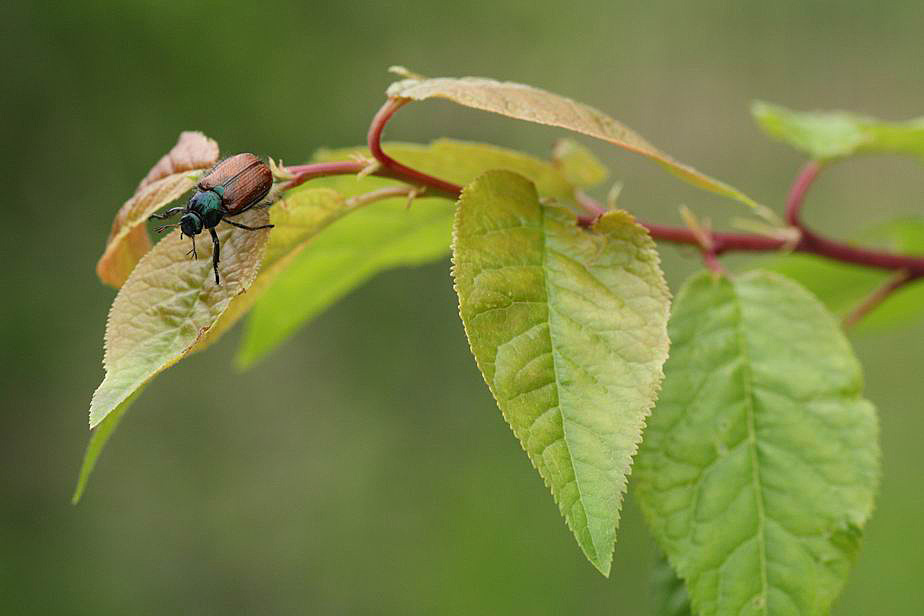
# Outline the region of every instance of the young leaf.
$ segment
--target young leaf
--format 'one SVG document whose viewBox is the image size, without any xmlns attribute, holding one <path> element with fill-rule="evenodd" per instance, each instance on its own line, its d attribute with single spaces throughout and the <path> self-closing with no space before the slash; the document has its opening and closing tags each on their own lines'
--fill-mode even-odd
<svg viewBox="0 0 924 616">
<path fill-rule="evenodd" d="M 459 202 L 454 222 L 453 271 L 462 320 L 476 361 L 504 416 L 551 491 L 585 555 L 603 574 L 608 576 L 623 492 L 645 419 L 656 397 L 668 348 L 666 325 L 670 302 L 653 241 L 625 211 L 606 212 L 589 232 L 578 228 L 573 213 L 541 204 L 534 186 L 527 179 L 506 171 L 489 171 L 467 186 Z"/>
<path fill-rule="evenodd" d="M 576 186 L 583 187 L 592 187 L 605 181 L 609 175 L 608 171 L 598 160 L 588 148 L 571 139 L 559 139 L 553 149 L 553 161 L 560 170 L 567 181 Z"/>
<path fill-rule="evenodd" d="M 259 274 L 247 292 L 235 295 L 216 321 L 204 332 L 188 350 L 186 354 L 204 349 L 215 341 L 241 318 L 311 237 L 318 233 L 334 220 L 351 211 L 340 194 L 328 188 L 312 188 L 302 187 L 290 192 L 275 203 L 270 213 L 270 220 L 275 226 L 269 236 Z M 73 502 L 78 502 L 85 488 L 90 475 L 101 452 L 128 407 L 140 393 L 142 387 L 114 409 L 93 431 L 82 466 Z"/>
<path fill-rule="evenodd" d="M 256 276 L 267 239 L 267 231 L 250 232 L 220 225 L 218 232 L 221 244 L 221 285 L 216 285 L 213 278 L 210 241 L 199 241 L 199 259 L 188 258 L 189 240 L 174 233 L 162 240 L 142 258 L 120 290 L 112 305 L 106 327 L 104 361 L 106 376 L 92 398 L 90 409 L 90 428 L 96 427 L 110 413 L 157 374 L 180 360 L 218 319 L 236 296 L 248 289 Z M 268 224 L 268 215 L 266 209 L 253 209 L 240 216 L 239 223 L 251 226 Z"/>
<path fill-rule="evenodd" d="M 415 199 L 409 210 L 406 199 L 391 199 L 378 202 L 337 222 L 310 243 L 275 280 L 256 305 L 248 321 L 238 360 L 240 367 L 248 367 L 276 347 L 299 327 L 378 272 L 388 268 L 425 263 L 443 257 L 449 250 L 453 205 L 446 200 L 423 197 Z M 567 200 L 573 198 L 574 188 L 553 164 L 518 152 L 489 145 L 441 139 L 426 145 L 399 143 L 385 144 L 390 153 L 412 167 L 463 185 L 489 169 L 506 169 L 526 176 L 536 183 L 541 194 Z M 344 195 L 351 196 L 394 185 L 394 181 L 371 177 L 336 177 L 313 180 L 310 186 L 329 187 Z M 316 158 L 321 161 L 340 160 L 369 155 L 365 147 L 322 151 Z"/>
<path fill-rule="evenodd" d="M 175 200 L 195 186 L 197 174 L 190 172 L 210 167 L 218 158 L 218 146 L 214 141 L 197 132 L 182 132 L 176 145 L 160 159 L 140 183 L 133 197 L 126 202 L 117 213 L 103 254 L 97 264 L 97 274 L 101 281 L 117 288 L 123 284 L 140 258 L 152 248 L 145 226 L 149 216 L 165 205 Z"/>
<path fill-rule="evenodd" d="M 756 100 L 752 105 L 752 114 L 764 131 L 819 160 L 828 160 L 840 158 L 863 152 L 886 152 L 912 155 L 924 160 L 924 117 L 902 122 L 887 122 L 872 117 L 841 111 L 817 112 L 802 112 L 790 110 L 780 106 Z"/>
<path fill-rule="evenodd" d="M 675 160 L 649 143 L 642 137 L 621 123 L 594 108 L 547 91 L 521 84 L 482 78 L 467 77 L 463 78 L 408 79 L 394 83 L 387 89 L 387 95 L 393 98 L 419 101 L 434 98 L 443 98 L 464 106 L 500 114 L 509 117 L 562 128 L 594 137 L 641 155 L 655 161 L 685 181 L 697 187 L 744 203 L 768 216 L 768 210 L 740 191 L 729 185 L 703 174 L 689 166 Z"/>
<path fill-rule="evenodd" d="M 861 396 L 862 378 L 859 365 L 835 320 L 816 299 L 792 281 L 768 272 L 752 272 L 732 280 L 705 272 L 689 279 L 675 301 L 669 329 L 672 345 L 661 396 L 649 422 L 636 465 L 635 484 L 642 508 L 660 546 L 687 585 L 695 613 L 704 616 L 751 614 L 827 615 L 857 553 L 862 528 L 870 516 L 879 472 L 876 409 Z"/>
<path fill-rule="evenodd" d="M 218 161 L 219 151 L 217 143 L 200 132 L 196 131 L 184 131 L 180 135 L 175 146 L 156 163 L 139 185 L 139 189 L 160 179 L 171 175 L 209 168 Z"/>
</svg>

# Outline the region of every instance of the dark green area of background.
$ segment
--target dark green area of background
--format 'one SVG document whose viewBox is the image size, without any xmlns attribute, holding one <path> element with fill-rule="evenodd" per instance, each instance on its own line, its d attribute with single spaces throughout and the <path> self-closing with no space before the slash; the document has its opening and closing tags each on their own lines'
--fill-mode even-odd
<svg viewBox="0 0 924 616">
<path fill-rule="evenodd" d="M 3 300 L 0 304 L 0 612 L 13 614 L 284 613 L 341 614 L 649 614 L 648 580 L 653 548 L 629 492 L 610 580 L 602 579 L 584 559 L 482 383 L 465 343 L 445 263 L 385 274 L 343 301 L 253 370 L 238 376 L 230 365 L 238 334 L 160 376 L 136 404 L 106 452 L 81 506 L 67 503 L 86 440 L 86 409 L 101 376 L 101 339 L 113 291 L 98 284 L 93 271 L 115 210 L 182 129 L 199 129 L 218 140 L 224 152 L 251 151 L 298 163 L 318 147 L 359 144 L 389 80 L 384 68 L 401 63 L 427 75 L 483 75 L 532 83 L 593 104 L 615 115 L 674 155 L 778 207 L 801 157 L 760 135 L 746 114 L 749 99 L 761 98 L 798 108 L 846 108 L 894 119 L 922 114 L 924 5 L 918 0 L 886 2 L 549 2 L 502 0 L 491 2 L 12 2 L 1 8 L 3 172 Z M 882 419 L 885 479 L 861 556 L 835 614 L 914 614 L 924 605 L 920 436 L 924 431 L 921 325 L 854 338 Z M 869 223 L 921 212 L 924 174 L 917 162 L 881 157 L 843 163 L 821 179 L 808 207 L 810 222 L 846 236 Z M 543 154 L 561 133 L 432 102 L 400 113 L 388 134 L 421 142 L 441 135 L 492 142 Z M 594 148 L 626 182 L 622 205 L 650 219 L 676 222 L 679 203 L 722 222 L 740 207 L 688 188 L 649 164 L 602 146 Z M 696 264 L 693 254 L 665 247 L 665 266 L 673 289 Z"/>
</svg>

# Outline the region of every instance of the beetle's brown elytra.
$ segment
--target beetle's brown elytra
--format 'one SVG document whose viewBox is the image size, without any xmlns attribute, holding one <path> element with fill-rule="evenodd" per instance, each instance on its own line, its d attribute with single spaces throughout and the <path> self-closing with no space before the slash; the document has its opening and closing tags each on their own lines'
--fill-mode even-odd
<svg viewBox="0 0 924 616">
<path fill-rule="evenodd" d="M 269 166 L 251 153 L 241 153 L 218 162 L 198 183 L 198 190 L 203 191 L 213 191 L 223 186 L 222 203 L 231 215 L 239 213 L 265 197 L 272 187 L 273 177 Z"/>
<path fill-rule="evenodd" d="M 216 284 L 220 284 L 218 269 L 220 248 L 218 236 L 214 228 L 222 221 L 239 228 L 252 231 L 270 228 L 274 225 L 250 227 L 226 219 L 241 214 L 257 204 L 271 191 L 273 179 L 270 167 L 251 153 L 241 153 L 218 162 L 198 183 L 197 190 L 190 198 L 185 207 L 174 207 L 161 214 L 154 214 L 149 218 L 163 220 L 182 212 L 180 223 L 157 228 L 158 233 L 170 228 L 179 227 L 182 235 L 188 236 L 193 240 L 192 256 L 197 259 L 194 236 L 202 232 L 203 228 L 208 229 L 213 241 L 213 266 Z"/>
</svg>

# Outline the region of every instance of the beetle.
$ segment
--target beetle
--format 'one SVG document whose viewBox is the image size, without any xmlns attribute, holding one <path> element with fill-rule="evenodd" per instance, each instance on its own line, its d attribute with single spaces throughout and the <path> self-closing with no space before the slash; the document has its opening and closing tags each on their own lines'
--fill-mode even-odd
<svg viewBox="0 0 924 616">
<path fill-rule="evenodd" d="M 269 192 L 274 181 L 270 167 L 251 153 L 242 153 L 227 158 L 219 162 L 198 182 L 196 191 L 189 199 L 185 206 L 171 208 L 160 214 L 151 214 L 150 219 L 166 220 L 182 212 L 179 223 L 161 226 L 156 231 L 160 233 L 167 229 L 179 227 L 182 235 L 190 237 L 193 243 L 190 253 L 196 259 L 195 236 L 207 228 L 213 241 L 213 266 L 216 285 L 221 284 L 218 269 L 220 248 L 219 239 L 214 228 L 222 221 L 235 227 L 251 231 L 273 228 L 272 224 L 253 227 L 234 222 L 227 219 L 241 214 L 258 204 Z"/>
</svg>

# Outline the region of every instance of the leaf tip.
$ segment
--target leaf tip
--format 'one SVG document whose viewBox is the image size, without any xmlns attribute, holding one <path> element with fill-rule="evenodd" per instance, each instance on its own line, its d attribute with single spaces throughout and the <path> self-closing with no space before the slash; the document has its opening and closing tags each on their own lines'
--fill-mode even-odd
<svg viewBox="0 0 924 616">
<path fill-rule="evenodd" d="M 81 499 L 84 492 L 85 486 L 85 481 L 81 480 L 78 480 L 78 484 L 75 488 L 70 500 L 71 506 L 77 506 Z"/>
<path fill-rule="evenodd" d="M 609 549 L 593 558 L 585 549 L 584 553 L 588 560 L 601 575 L 606 578 L 610 577 L 612 562 L 613 558 L 614 544 L 610 544 Z"/>
<path fill-rule="evenodd" d="M 391 73 L 406 79 L 418 80 L 422 81 L 427 79 L 426 77 L 407 68 L 401 65 L 393 65 L 388 67 L 387 71 Z"/>
</svg>

